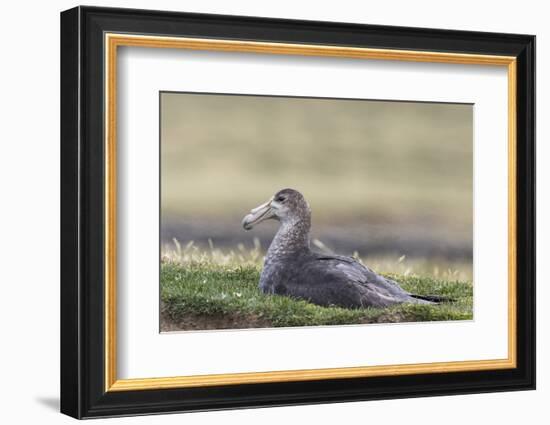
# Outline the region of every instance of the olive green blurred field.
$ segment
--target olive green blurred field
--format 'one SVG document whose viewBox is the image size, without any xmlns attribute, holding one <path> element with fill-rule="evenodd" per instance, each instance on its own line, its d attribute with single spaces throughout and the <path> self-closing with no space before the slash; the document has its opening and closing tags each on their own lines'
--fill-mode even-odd
<svg viewBox="0 0 550 425">
<path fill-rule="evenodd" d="M 450 224 L 459 231 L 472 226 L 472 105 L 246 96 L 230 96 L 195 94 L 163 93 L 161 97 L 162 123 L 162 214 L 166 217 L 182 215 L 240 215 L 282 187 L 295 187 L 305 194 L 314 212 L 314 219 L 319 221 L 342 220 L 381 215 L 429 217 L 437 223 Z"/>
<path fill-rule="evenodd" d="M 253 207 L 264 201 L 280 188 L 291 187 L 300 190 L 309 202 L 313 213 L 313 237 L 323 242 L 328 249 L 349 255 L 356 251 L 361 255 L 392 255 L 392 261 L 403 255 L 430 261 L 437 267 L 440 260 L 454 260 L 471 265 L 472 243 L 473 105 L 407 102 L 176 93 L 161 93 L 161 236 L 163 244 L 177 238 L 183 245 L 191 240 L 198 246 L 208 248 L 210 243 L 230 249 L 241 243 L 251 249 L 253 237 L 259 237 L 263 250 L 267 248 L 276 229 L 275 223 L 266 223 L 250 233 L 242 231 L 239 220 Z"/>
</svg>

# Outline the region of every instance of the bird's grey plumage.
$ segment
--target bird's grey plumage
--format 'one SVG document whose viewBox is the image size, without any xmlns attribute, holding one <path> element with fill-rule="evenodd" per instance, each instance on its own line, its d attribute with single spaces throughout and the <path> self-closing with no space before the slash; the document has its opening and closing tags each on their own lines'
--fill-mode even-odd
<svg viewBox="0 0 550 425">
<path fill-rule="evenodd" d="M 283 189 L 275 194 L 269 201 L 253 210 L 243 220 L 243 227 L 248 230 L 261 221 L 272 218 L 280 221 L 280 226 L 267 252 L 260 278 L 259 288 L 265 293 L 283 295 L 299 298 L 323 306 L 335 305 L 349 308 L 372 307 L 385 307 L 402 303 L 413 303 L 432 304 L 427 299 L 411 294 L 404 290 L 394 281 L 379 275 L 353 258 L 342 256 L 316 253 L 310 249 L 311 211 L 303 196 L 297 191 L 292 189 Z"/>
</svg>

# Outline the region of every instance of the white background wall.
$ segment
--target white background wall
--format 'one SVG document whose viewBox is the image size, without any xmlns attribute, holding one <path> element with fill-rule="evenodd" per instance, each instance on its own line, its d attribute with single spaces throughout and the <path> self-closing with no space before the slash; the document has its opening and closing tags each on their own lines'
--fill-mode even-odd
<svg viewBox="0 0 550 425">
<path fill-rule="evenodd" d="M 57 0 L 48 2 L 11 1 L 3 4 L 0 20 L 1 41 L 0 58 L 0 184 L 2 200 L 0 207 L 0 327 L 0 419 L 2 423 L 69 423 L 70 419 L 58 414 L 59 348 L 59 16 L 59 12 L 78 3 Z M 550 295 L 547 276 L 550 253 L 550 226 L 544 218 L 550 216 L 550 168 L 545 164 L 550 158 L 548 117 L 550 113 L 548 97 L 550 69 L 550 30 L 545 2 L 537 1 L 404 1 L 364 2 L 342 0 L 335 2 L 284 0 L 265 2 L 249 0 L 98 1 L 97 5 L 334 21 L 488 31 L 537 34 L 538 114 L 538 325 L 538 390 L 534 392 L 507 393 L 248 410 L 116 419 L 109 423 L 172 423 L 207 424 L 299 423 L 305 421 L 319 423 L 336 423 L 346 420 L 363 423 L 455 424 L 492 422 L 502 424 L 512 424 L 529 421 L 534 424 L 547 423 L 550 415 L 544 403 L 550 399 L 550 351 L 548 323 L 550 316 L 544 302 Z"/>
</svg>

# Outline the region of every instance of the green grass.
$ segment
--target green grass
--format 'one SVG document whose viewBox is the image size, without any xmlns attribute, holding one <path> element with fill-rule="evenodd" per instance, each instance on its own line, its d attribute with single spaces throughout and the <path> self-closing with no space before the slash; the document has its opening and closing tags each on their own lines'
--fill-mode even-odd
<svg viewBox="0 0 550 425">
<path fill-rule="evenodd" d="M 223 264 L 215 251 L 190 258 L 184 257 L 178 244 L 178 252 L 163 256 L 161 271 L 162 331 L 237 328 L 309 326 L 396 322 L 461 320 L 472 319 L 473 291 L 472 284 L 464 281 L 442 279 L 428 276 L 387 274 L 399 282 L 403 288 L 417 294 L 443 295 L 452 298 L 454 302 L 435 305 L 404 304 L 384 309 L 367 308 L 361 309 L 348 309 L 336 307 L 322 307 L 303 301 L 284 296 L 262 294 L 258 288 L 261 258 L 253 252 L 246 257 L 236 254 Z"/>
</svg>

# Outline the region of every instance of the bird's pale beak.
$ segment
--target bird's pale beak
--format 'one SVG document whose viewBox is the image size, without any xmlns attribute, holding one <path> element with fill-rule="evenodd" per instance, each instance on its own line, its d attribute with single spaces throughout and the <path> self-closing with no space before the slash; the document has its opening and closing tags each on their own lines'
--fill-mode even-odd
<svg viewBox="0 0 550 425">
<path fill-rule="evenodd" d="M 272 206 L 273 198 L 265 203 L 251 210 L 250 213 L 243 218 L 242 225 L 245 230 L 251 230 L 254 226 L 262 221 L 272 218 L 275 216 Z"/>
</svg>

